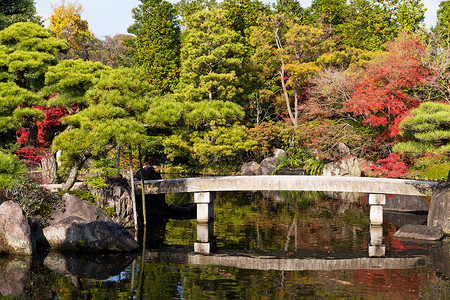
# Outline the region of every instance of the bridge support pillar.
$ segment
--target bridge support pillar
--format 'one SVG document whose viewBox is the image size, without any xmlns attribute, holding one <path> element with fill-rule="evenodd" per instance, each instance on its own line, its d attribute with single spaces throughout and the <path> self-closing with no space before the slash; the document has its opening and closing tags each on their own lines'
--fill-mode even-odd
<svg viewBox="0 0 450 300">
<path fill-rule="evenodd" d="M 383 227 L 378 225 L 371 225 L 370 228 L 370 235 L 371 237 L 368 251 L 369 253 L 369 257 L 384 257 L 385 255 L 385 247 L 383 243 Z"/>
<path fill-rule="evenodd" d="M 386 198 L 385 194 L 369 194 L 370 216 L 370 221 L 371 225 L 382 225 L 383 221 L 383 206 L 384 206 L 386 202 Z"/>
<path fill-rule="evenodd" d="M 214 234 L 214 223 L 215 222 L 212 221 L 205 223 L 197 223 L 197 240 L 194 244 L 194 252 L 204 254 L 208 254 L 212 253 L 215 249 L 216 248 L 216 244 Z"/>
<path fill-rule="evenodd" d="M 194 201 L 197 205 L 197 222 L 207 222 L 212 219 L 214 218 L 214 201 L 216 194 L 215 192 L 196 192 L 198 193 L 194 193 Z"/>
</svg>

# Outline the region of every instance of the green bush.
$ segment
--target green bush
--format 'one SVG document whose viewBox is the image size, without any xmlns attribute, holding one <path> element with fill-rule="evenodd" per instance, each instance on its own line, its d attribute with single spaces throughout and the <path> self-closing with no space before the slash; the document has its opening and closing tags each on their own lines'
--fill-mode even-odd
<svg viewBox="0 0 450 300">
<path fill-rule="evenodd" d="M 16 202 L 20 205 L 28 219 L 38 216 L 42 217 L 45 223 L 47 223 L 53 209 L 58 207 L 63 208 L 63 203 L 61 196 L 46 189 L 28 178 L 17 178 L 12 183 L 9 190 L 12 196 L 12 200 Z"/>
<path fill-rule="evenodd" d="M 419 179 L 437 181 L 443 181 L 447 180 L 448 174 L 450 170 L 450 159 L 446 157 L 439 156 L 430 154 L 427 154 L 422 157 L 416 160 L 413 165 L 410 171 L 411 176 Z"/>
<path fill-rule="evenodd" d="M 283 167 L 300 167 L 304 169 L 309 175 L 322 175 L 323 169 L 325 162 L 324 160 L 317 159 L 311 156 L 307 150 L 303 148 L 289 148 L 287 152 L 288 152 L 288 156 L 281 157 L 281 162 L 277 167 L 274 172 L 278 170 Z"/>
</svg>

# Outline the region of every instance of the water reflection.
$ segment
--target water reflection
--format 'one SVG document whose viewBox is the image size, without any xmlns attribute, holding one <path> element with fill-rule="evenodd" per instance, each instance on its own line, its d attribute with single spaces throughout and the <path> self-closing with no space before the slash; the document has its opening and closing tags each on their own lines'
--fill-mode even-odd
<svg viewBox="0 0 450 300">
<path fill-rule="evenodd" d="M 222 193 L 215 200 L 215 222 L 197 224 L 196 220 L 171 220 L 149 227 L 147 231 L 147 250 L 142 254 L 83 256 L 53 252 L 32 258 L 22 257 L 0 256 L 0 295 L 22 299 L 46 299 L 51 298 L 90 299 L 95 298 L 106 299 L 127 298 L 150 299 L 239 299 L 358 298 L 414 299 L 419 297 L 431 299 L 450 299 L 450 240 L 430 243 L 422 243 L 393 239 L 392 235 L 398 227 L 394 218 L 375 228 L 370 229 L 368 199 L 345 201 L 327 198 L 319 193 L 282 194 L 276 202 L 253 193 L 230 194 Z M 384 257 L 368 257 L 373 246 L 384 249 Z M 183 194 L 182 200 L 188 202 L 193 200 Z M 209 254 L 194 253 L 206 250 Z"/>
</svg>

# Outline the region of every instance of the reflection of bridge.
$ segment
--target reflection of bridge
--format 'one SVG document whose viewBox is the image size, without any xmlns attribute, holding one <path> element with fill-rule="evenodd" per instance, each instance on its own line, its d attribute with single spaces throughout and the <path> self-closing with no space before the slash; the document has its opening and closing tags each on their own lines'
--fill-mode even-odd
<svg viewBox="0 0 450 300">
<path fill-rule="evenodd" d="M 190 247 L 184 251 L 180 251 L 176 249 L 169 249 L 166 251 L 157 250 L 157 251 L 146 250 L 146 260 L 151 262 L 180 263 L 195 265 L 213 265 L 245 269 L 262 270 L 297 271 L 309 270 L 316 271 L 349 270 L 362 269 L 408 269 L 427 264 L 429 259 L 427 255 L 414 255 L 410 257 L 391 258 L 387 257 L 379 258 L 375 257 L 371 258 L 367 257 L 337 258 L 291 258 L 267 255 L 242 254 L 243 250 L 235 251 L 229 250 L 207 255 L 192 253 Z M 360 256 L 365 255 L 360 252 Z M 232 253 L 237 251 L 239 253 Z"/>
<path fill-rule="evenodd" d="M 144 194 L 189 193 L 194 193 L 194 202 L 197 203 L 198 240 L 194 248 L 196 252 L 205 253 L 210 253 L 211 249 L 210 236 L 211 226 L 200 224 L 214 219 L 214 204 L 215 192 L 234 191 L 269 191 L 273 190 L 296 191 L 320 191 L 343 192 L 357 192 L 369 194 L 371 233 L 371 244 L 369 248 L 369 256 L 384 256 L 385 252 L 382 242 L 382 230 L 380 226 L 383 221 L 383 208 L 386 194 L 394 194 L 428 196 L 437 182 L 394 179 L 389 179 L 358 177 L 297 176 L 296 176 L 227 176 L 223 177 L 193 178 L 151 180 L 145 181 Z"/>
</svg>

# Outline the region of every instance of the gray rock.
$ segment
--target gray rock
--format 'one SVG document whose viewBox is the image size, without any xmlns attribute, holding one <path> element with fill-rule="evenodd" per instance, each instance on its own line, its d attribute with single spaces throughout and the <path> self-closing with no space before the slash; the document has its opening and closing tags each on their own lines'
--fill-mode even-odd
<svg viewBox="0 0 450 300">
<path fill-rule="evenodd" d="M 60 249 L 85 252 L 116 251 L 131 251 L 138 248 L 138 243 L 131 237 L 126 229 L 118 224 L 112 222 L 102 221 L 87 222 L 82 218 L 75 216 L 71 216 L 43 229 L 43 233 L 51 247 L 55 249 Z"/>
<path fill-rule="evenodd" d="M 106 185 L 102 187 L 95 187 L 87 186 L 93 195 L 97 197 L 97 205 L 102 208 L 105 207 L 109 207 L 113 208 L 116 214 L 112 217 L 112 221 L 126 227 L 134 226 L 133 210 L 133 206 L 130 187 L 126 179 L 106 177 L 105 180 Z"/>
<path fill-rule="evenodd" d="M 79 198 L 73 195 L 67 193 L 62 196 L 64 203 L 64 211 L 60 210 L 56 210 L 52 211 L 51 216 L 50 225 L 57 223 L 71 216 L 78 217 L 82 219 L 86 222 L 101 221 L 106 221 L 113 222 L 112 218 L 104 211 L 99 207 L 87 201 L 79 199 Z"/>
<path fill-rule="evenodd" d="M 6 297 L 16 297 L 21 295 L 24 291 L 25 287 L 29 280 L 31 274 L 32 258 L 31 256 L 14 256 L 0 257 L 0 295 Z"/>
<path fill-rule="evenodd" d="M 273 153 L 273 156 L 281 159 L 283 156 L 286 157 L 288 156 L 287 152 L 285 150 L 279 149 L 275 149 Z"/>
<path fill-rule="evenodd" d="M 256 173 L 256 175 L 272 175 L 272 174 L 281 161 L 279 158 L 275 157 L 268 157 L 270 158 L 265 158 L 261 163 Z"/>
<path fill-rule="evenodd" d="M 409 212 L 427 212 L 429 209 L 429 207 L 422 197 L 418 196 L 404 195 L 397 195 L 386 199 L 386 203 L 383 209 L 386 210 L 400 211 Z"/>
<path fill-rule="evenodd" d="M 440 240 L 444 236 L 444 232 L 440 226 L 435 226 L 431 227 L 422 225 L 415 225 L 409 224 L 401 227 L 394 235 L 395 238 L 401 238 L 416 239 L 433 241 L 436 240 Z"/>
<path fill-rule="evenodd" d="M 450 182 L 440 182 L 435 188 L 433 192 L 429 211 L 427 223 L 428 226 L 441 226 L 443 230 L 446 234 L 450 234 Z"/>
<path fill-rule="evenodd" d="M 346 176 L 359 177 L 362 175 L 362 171 L 365 165 L 369 164 L 365 159 L 351 158 L 347 158 L 340 161 L 332 162 L 324 165 L 323 176 Z"/>
<path fill-rule="evenodd" d="M 351 154 L 350 149 L 344 143 L 340 142 L 338 144 L 337 151 L 340 156 L 341 157 L 350 156 Z"/>
<path fill-rule="evenodd" d="M 241 174 L 244 175 L 256 175 L 256 173 L 258 169 L 260 166 L 259 164 L 253 161 L 252 162 L 244 163 L 241 168 Z"/>
<path fill-rule="evenodd" d="M 30 227 L 21 207 L 16 203 L 12 201 L 6 201 L 0 205 L 0 252 L 4 252 L 11 253 L 31 255 L 35 248 L 35 243 L 31 236 L 31 232 Z"/>
</svg>

